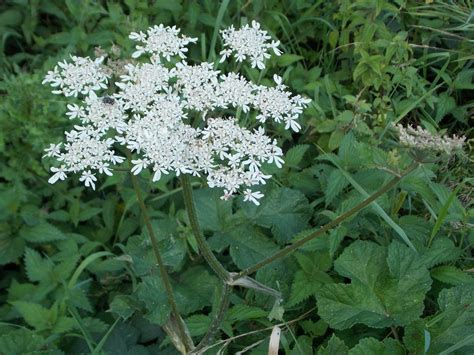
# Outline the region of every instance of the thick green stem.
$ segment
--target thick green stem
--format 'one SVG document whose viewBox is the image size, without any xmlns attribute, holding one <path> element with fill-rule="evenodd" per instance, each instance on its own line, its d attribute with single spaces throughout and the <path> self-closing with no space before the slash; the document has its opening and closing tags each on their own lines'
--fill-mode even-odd
<svg viewBox="0 0 474 355">
<path fill-rule="evenodd" d="M 186 209 L 191 226 L 192 229 L 200 250 L 203 256 L 209 265 L 220 278 L 227 284 L 232 279 L 229 273 L 217 259 L 208 245 L 207 242 L 201 232 L 193 199 L 192 190 L 189 175 L 181 175 L 181 182 L 183 190 L 183 195 Z"/>
<path fill-rule="evenodd" d="M 403 178 L 414 170 L 420 164 L 414 161 L 403 173 L 395 177 L 377 191 L 362 202 L 325 225 L 316 231 L 277 252 L 271 256 L 250 267 L 243 270 L 232 279 L 235 280 L 249 275 L 269 264 L 288 255 L 311 240 L 322 235 L 326 232 L 338 225 L 345 220 L 369 205 L 378 198 L 397 185 Z"/>
<path fill-rule="evenodd" d="M 230 296 L 232 292 L 233 287 L 224 282 L 223 283 L 222 290 L 220 296 L 220 300 L 218 309 L 210 326 L 207 332 L 200 342 L 192 352 L 198 354 L 210 344 L 224 319 L 228 309 L 230 301 Z"/>
<path fill-rule="evenodd" d="M 169 277 L 163 262 L 161 254 L 159 250 L 157 238 L 153 229 L 149 215 L 146 208 L 137 177 L 131 173 L 131 178 L 138 202 L 148 233 L 151 243 L 153 252 L 157 262 L 170 307 L 174 318 L 175 318 L 178 329 L 178 333 L 184 346 L 186 347 L 186 350 L 191 350 L 193 346 L 192 340 L 186 331 L 177 306 Z"/>
</svg>

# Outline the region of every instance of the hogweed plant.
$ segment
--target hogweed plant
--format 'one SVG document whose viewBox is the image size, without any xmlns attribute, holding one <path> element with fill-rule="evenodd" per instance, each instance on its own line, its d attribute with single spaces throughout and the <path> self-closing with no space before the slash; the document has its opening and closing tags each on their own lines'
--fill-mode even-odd
<svg viewBox="0 0 474 355">
<path fill-rule="evenodd" d="M 419 165 L 416 161 L 405 171 L 396 176 L 378 191 L 353 208 L 317 230 L 313 230 L 273 255 L 238 273 L 229 273 L 213 254 L 200 229 L 193 200 L 190 176 L 205 178 L 209 187 L 222 189 L 225 201 L 241 194 L 245 201 L 259 205 L 264 195 L 257 189 L 272 177 L 265 172 L 265 165 L 272 164 L 279 168 L 284 164 L 283 152 L 276 139 L 267 135 L 263 124 L 283 125 L 286 130 L 297 132 L 302 128 L 298 119 L 311 100 L 289 92 L 278 74 L 273 75 L 273 86 L 268 86 L 250 81 L 237 70 L 225 73 L 218 65 L 232 60 L 238 69 L 247 62 L 253 68 L 264 71 L 266 62 L 272 55 L 281 55 L 278 43 L 254 21 L 236 31 L 233 26 L 221 31 L 222 43 L 221 59 L 217 62 L 190 63 L 187 59 L 188 46 L 196 43 L 198 39 L 181 35 L 179 28 L 160 25 L 149 28 L 146 32 L 134 32 L 128 37 L 137 43 L 130 60 L 121 60 L 122 68 L 105 56 L 95 58 L 71 56 L 71 60 L 58 63 L 52 71 L 48 72 L 43 83 L 53 86 L 53 93 L 73 98 L 66 115 L 76 123 L 72 130 L 65 132 L 65 141 L 46 148 L 46 157 L 54 159 L 49 182 L 53 184 L 76 174 L 86 187 L 95 189 L 100 175 L 110 176 L 119 171 L 129 171 L 171 308 L 171 317 L 164 327 L 176 347 L 183 353 L 204 351 L 224 319 L 233 286 L 249 287 L 275 296 L 278 303 L 279 293 L 252 279 L 248 276 L 266 265 L 287 255 L 304 244 L 326 232 L 373 202 Z M 184 200 L 190 223 L 201 253 L 223 283 L 221 302 L 207 333 L 199 344 L 195 347 L 179 314 L 171 285 L 138 181 L 137 176 L 147 170 L 152 172 L 152 183 L 160 180 L 164 175 L 173 174 L 181 179 Z"/>
</svg>

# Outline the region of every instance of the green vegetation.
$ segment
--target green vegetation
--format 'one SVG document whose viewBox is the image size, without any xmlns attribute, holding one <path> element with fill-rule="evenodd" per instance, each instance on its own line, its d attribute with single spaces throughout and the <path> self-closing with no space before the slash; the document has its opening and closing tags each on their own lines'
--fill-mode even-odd
<svg viewBox="0 0 474 355">
<path fill-rule="evenodd" d="M 474 57 L 474 6 L 468 0 L 345 0 L 179 1 L 5 0 L 0 7 L 0 354 L 177 354 L 183 340 L 166 291 L 166 281 L 157 266 L 148 226 L 154 232 L 179 312 L 192 339 L 206 354 L 227 353 L 267 354 L 273 326 L 281 327 L 280 351 L 289 354 L 474 354 L 474 237 L 472 136 Z M 42 157 L 49 143 L 58 142 L 73 123 L 65 118 L 66 101 L 41 84 L 45 73 L 70 54 L 86 56 L 115 44 L 124 49 L 120 55 L 127 59 L 134 50 L 128 34 L 160 23 L 179 26 L 185 34 L 199 38 L 199 44 L 190 47 L 189 61 L 218 60 L 221 47 L 218 29 L 250 23 L 254 18 L 280 42 L 283 55 L 267 61 L 267 74 L 279 74 L 291 91 L 313 99 L 299 120 L 303 130 L 293 134 L 276 125 L 266 128 L 285 150 L 283 169 L 267 168 L 273 176 L 258 207 L 238 198 L 223 202 L 220 191 L 206 187 L 202 179 L 167 175 L 155 184 L 148 175 L 132 176 L 126 172 L 98 179 L 96 192 L 86 188 L 75 179 L 48 185 L 49 165 Z M 433 134 L 467 136 L 463 152 L 450 156 L 407 148 L 399 142 L 396 124 L 421 126 Z M 244 63 L 240 72 L 257 82 L 259 72 Z"/>
</svg>

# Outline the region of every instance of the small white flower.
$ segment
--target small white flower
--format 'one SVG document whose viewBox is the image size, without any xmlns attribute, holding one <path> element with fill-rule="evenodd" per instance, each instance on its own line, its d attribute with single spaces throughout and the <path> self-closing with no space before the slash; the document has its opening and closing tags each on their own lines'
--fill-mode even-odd
<svg viewBox="0 0 474 355">
<path fill-rule="evenodd" d="M 88 187 L 92 187 L 93 190 L 95 190 L 95 183 L 93 182 L 97 181 L 97 178 L 92 174 L 90 170 L 86 171 L 83 171 L 81 176 L 79 179 L 79 181 L 84 182 L 85 186 Z"/>
<path fill-rule="evenodd" d="M 50 144 L 49 148 L 46 148 L 45 150 L 46 154 L 42 157 L 58 157 L 60 156 L 61 148 L 61 143 L 57 144 Z"/>
<path fill-rule="evenodd" d="M 246 25 L 236 31 L 233 26 L 220 31 L 223 40 L 224 50 L 220 51 L 221 58 L 220 62 L 222 62 L 234 52 L 237 61 L 240 62 L 249 58 L 251 63 L 252 69 L 256 67 L 262 71 L 265 67 L 264 61 L 271 57 L 267 50 L 271 49 L 278 56 L 282 54 L 278 49 L 279 41 L 268 42 L 271 38 L 266 31 L 261 30 L 258 22 L 252 20 L 252 26 Z"/>
<path fill-rule="evenodd" d="M 244 201 L 248 201 L 252 202 L 259 207 L 260 203 L 258 200 L 264 196 L 261 192 L 257 191 L 252 192 L 250 189 L 246 189 L 243 194 L 244 196 Z"/>
<path fill-rule="evenodd" d="M 131 161 L 134 165 L 131 171 L 134 175 L 138 175 L 142 170 L 147 168 L 148 165 L 146 161 L 144 160 L 139 159 L 137 160 L 133 160 Z"/>
<path fill-rule="evenodd" d="M 63 165 L 62 164 L 60 168 L 53 167 L 52 166 L 50 170 L 55 174 L 49 178 L 48 183 L 53 184 L 59 180 L 65 180 L 67 176 L 65 172 L 65 166 Z"/>
</svg>

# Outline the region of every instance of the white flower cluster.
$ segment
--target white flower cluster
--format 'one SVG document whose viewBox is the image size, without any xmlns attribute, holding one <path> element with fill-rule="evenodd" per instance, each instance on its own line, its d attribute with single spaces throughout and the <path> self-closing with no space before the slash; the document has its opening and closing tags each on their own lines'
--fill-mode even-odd
<svg viewBox="0 0 474 355">
<path fill-rule="evenodd" d="M 233 26 L 220 31 L 222 36 L 225 48 L 221 52 L 221 62 L 225 61 L 235 51 L 235 57 L 238 62 L 242 62 L 247 59 L 250 59 L 252 68 L 265 69 L 265 60 L 270 58 L 269 50 L 273 50 L 274 54 L 278 56 L 282 54 L 278 48 L 280 41 L 274 41 L 268 42 L 271 38 L 266 31 L 260 29 L 260 25 L 257 21 L 252 21 L 252 26 L 246 25 L 236 31 Z"/>
<path fill-rule="evenodd" d="M 67 116 L 82 123 L 67 133 L 65 143 L 51 145 L 46 151 L 46 156 L 57 159 L 59 167 L 51 167 L 53 174 L 50 183 L 65 179 L 69 173 L 81 173 L 80 181 L 95 189 L 96 173 L 112 175 L 114 165 L 122 163 L 125 159 L 114 151 L 119 147 L 129 150 L 133 157 L 131 172 L 137 175 L 148 168 L 153 172 L 153 181 L 159 180 L 163 174 L 189 174 L 206 177 L 209 186 L 223 188 L 225 200 L 240 192 L 244 193 L 244 200 L 258 204 L 263 194 L 252 190 L 253 186 L 263 184 L 271 177 L 262 171 L 264 164 L 274 164 L 280 168 L 283 163 L 283 153 L 276 140 L 268 137 L 262 127 L 250 130 L 241 126 L 232 111 L 240 110 L 249 117 L 255 117 L 258 122 L 272 121 L 285 123 L 285 128 L 297 131 L 302 127 L 296 120 L 310 100 L 290 94 L 279 76 L 273 76 L 276 86 L 270 87 L 254 84 L 241 75 L 234 73 L 225 74 L 214 68 L 213 64 L 205 62 L 200 64 L 192 65 L 185 61 L 186 45 L 196 40 L 179 35 L 179 28 L 159 26 L 152 27 L 145 33 L 132 33 L 129 38 L 141 42 L 134 57 L 148 54 L 148 62 L 126 64 L 119 81 L 114 83 L 115 93 L 107 95 L 96 92 L 106 88 L 107 78 L 102 68 L 108 64 L 86 58 L 73 57 L 73 63 L 60 63 L 60 68 L 48 73 L 45 81 L 67 96 L 83 95 L 81 104 L 69 104 Z M 266 32 L 258 30 L 259 26 L 254 24 L 252 28 L 256 37 L 252 52 L 259 61 L 267 58 L 266 52 L 268 48 Z M 246 33 L 247 41 L 252 41 L 247 26 L 240 30 Z M 169 60 L 178 57 L 181 61 L 173 65 Z M 261 54 L 256 55 L 259 45 Z"/>
<path fill-rule="evenodd" d="M 83 58 L 84 57 L 71 56 L 72 63 L 60 62 L 55 67 L 53 71 L 49 71 L 42 82 L 43 84 L 50 83 L 51 86 L 58 89 L 51 91 L 55 94 L 63 94 L 66 96 L 72 96 L 76 97 L 80 94 L 87 95 L 94 91 L 107 88 L 108 76 L 101 67 L 101 64 L 104 58 L 102 57 L 98 58 L 94 61 L 87 57 Z"/>
<path fill-rule="evenodd" d="M 400 141 L 403 145 L 421 150 L 425 150 L 430 151 L 444 153 L 450 155 L 462 149 L 466 137 L 462 136 L 463 137 L 453 136 L 452 138 L 445 136 L 437 136 L 424 129 L 419 126 L 415 128 L 410 125 L 406 127 L 399 124 L 397 126 L 400 136 Z"/>
</svg>

